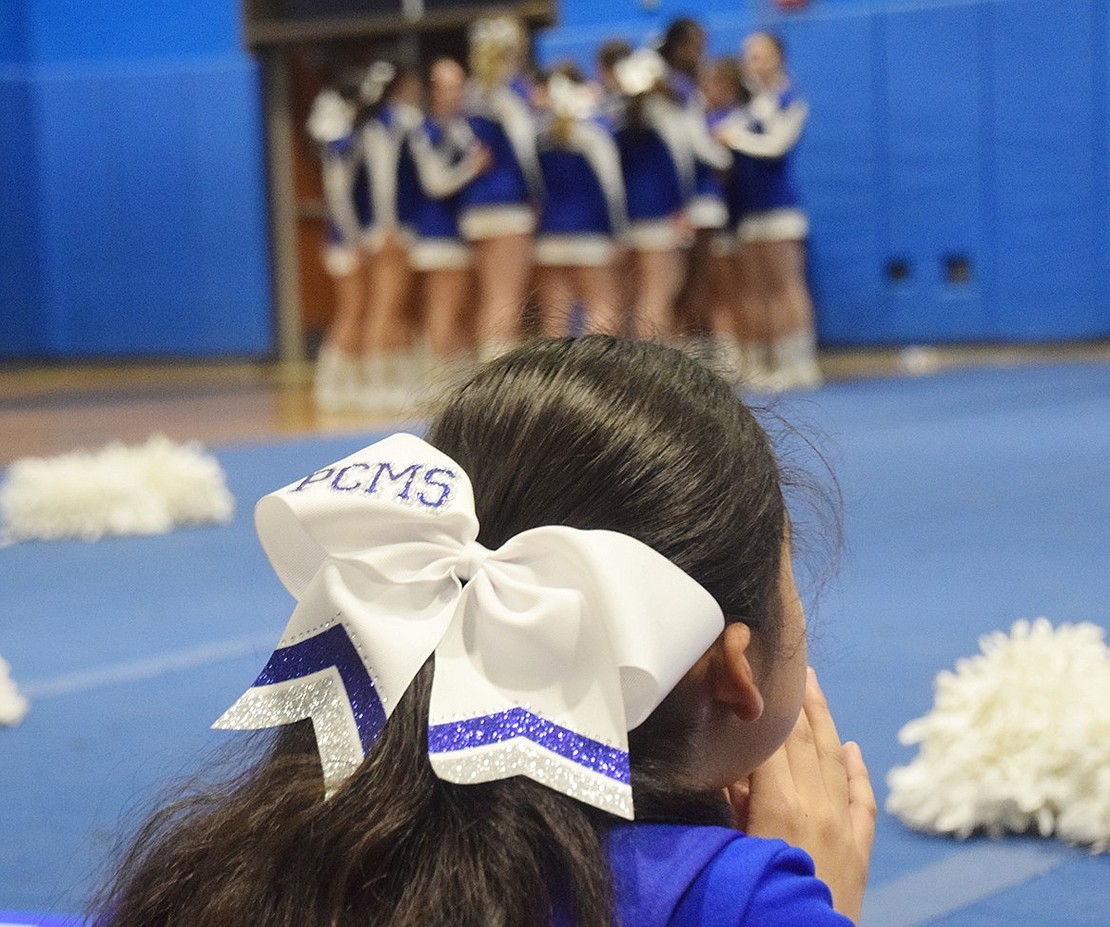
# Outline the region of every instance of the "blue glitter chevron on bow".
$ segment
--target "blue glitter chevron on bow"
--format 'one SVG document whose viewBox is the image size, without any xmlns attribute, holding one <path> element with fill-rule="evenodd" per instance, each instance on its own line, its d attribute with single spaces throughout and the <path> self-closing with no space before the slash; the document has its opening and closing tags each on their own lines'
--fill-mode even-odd
<svg viewBox="0 0 1110 927">
<path fill-rule="evenodd" d="M 519 706 L 495 714 L 431 726 L 428 737 L 430 754 L 447 754 L 468 749 L 506 743 L 517 738 L 527 740 L 558 756 L 619 783 L 631 784 L 629 754 L 625 751 L 598 741 L 541 717 Z"/>
<path fill-rule="evenodd" d="M 326 791 L 331 794 L 342 780 L 352 774 L 381 733 L 386 720 L 386 714 L 374 684 L 346 628 L 337 624 L 296 644 L 277 648 L 251 687 L 215 724 L 216 728 L 253 729 L 283 725 L 310 718 L 313 723 L 324 774 Z"/>
<path fill-rule="evenodd" d="M 333 666 L 338 670 L 346 691 L 364 754 L 369 751 L 384 727 L 386 715 L 373 683 L 344 626 L 338 624 L 329 629 L 292 646 L 277 649 L 254 682 L 253 687 L 266 686 L 301 678 Z"/>
</svg>

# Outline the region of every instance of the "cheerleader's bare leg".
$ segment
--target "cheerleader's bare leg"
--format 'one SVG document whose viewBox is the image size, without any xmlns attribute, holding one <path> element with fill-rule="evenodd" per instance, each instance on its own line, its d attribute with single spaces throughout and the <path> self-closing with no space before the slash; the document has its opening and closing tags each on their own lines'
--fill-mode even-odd
<svg viewBox="0 0 1110 927">
<path fill-rule="evenodd" d="M 470 267 L 437 269 L 424 272 L 423 291 L 425 307 L 425 330 L 431 352 L 436 361 L 441 363 L 453 360 L 466 353 L 470 346 L 466 331 L 467 312 L 473 285 L 473 275 Z"/>
<path fill-rule="evenodd" d="M 602 334 L 619 335 L 622 329 L 623 308 L 622 287 L 618 277 L 616 266 L 612 261 L 598 265 L 581 266 L 574 269 L 578 291 L 587 307 L 586 332 L 592 334 Z"/>
<path fill-rule="evenodd" d="M 577 291 L 574 279 L 574 267 L 549 265 L 538 267 L 536 275 L 537 285 L 537 296 L 540 312 L 540 326 L 543 336 L 554 338 L 566 336 L 569 332 L 571 315 Z"/>
<path fill-rule="evenodd" d="M 335 295 L 335 312 L 319 354 L 314 379 L 314 398 L 318 407 L 326 411 L 335 411 L 357 405 L 359 397 L 359 366 L 366 299 L 366 262 L 356 257 L 349 268 L 344 267 L 342 272 L 332 272 L 332 278 Z"/>
<path fill-rule="evenodd" d="M 410 331 L 405 311 L 410 282 L 410 273 L 405 252 L 399 241 L 388 240 L 374 256 L 371 267 L 369 286 L 369 306 L 364 345 L 365 407 L 377 411 L 389 411 L 403 405 L 411 385 L 405 382 L 407 351 L 410 345 Z"/>
<path fill-rule="evenodd" d="M 799 241 L 769 241 L 758 243 L 758 254 L 767 283 L 771 312 L 772 334 L 772 359 L 780 388 L 810 388 L 820 385 L 822 378 L 817 362 L 815 329 L 813 308 L 804 274 L 805 260 L 803 243 Z"/>
<path fill-rule="evenodd" d="M 683 278 L 679 295 L 676 300 L 676 331 L 687 337 L 701 335 L 710 330 L 712 290 L 709 275 L 709 264 L 712 258 L 711 251 L 712 229 L 698 228 L 693 231 L 690 247 L 686 251 L 683 272 Z"/>
<path fill-rule="evenodd" d="M 484 354 L 495 354 L 520 341 L 523 306 L 531 280 L 532 271 L 533 237 L 531 233 L 519 233 L 471 241 L 478 282 L 479 299 L 478 314 L 478 329 L 479 351 Z"/>
<path fill-rule="evenodd" d="M 636 250 L 636 268 L 638 288 L 634 307 L 633 336 L 640 338 L 647 338 L 665 342 L 670 340 L 673 329 L 673 318 L 675 302 L 682 284 L 684 253 L 680 248 L 663 250 Z"/>
</svg>

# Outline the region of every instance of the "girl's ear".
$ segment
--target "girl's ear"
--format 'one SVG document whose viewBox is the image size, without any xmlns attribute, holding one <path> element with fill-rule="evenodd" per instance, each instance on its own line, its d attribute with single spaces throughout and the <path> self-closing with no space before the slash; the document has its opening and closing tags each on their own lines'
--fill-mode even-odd
<svg viewBox="0 0 1110 927">
<path fill-rule="evenodd" d="M 727 623 L 721 635 L 710 650 L 709 673 L 709 682 L 711 694 L 714 700 L 727 706 L 741 721 L 754 722 L 762 716 L 764 708 L 763 697 L 755 681 L 751 660 L 754 643 L 750 627 L 742 622 Z"/>
</svg>

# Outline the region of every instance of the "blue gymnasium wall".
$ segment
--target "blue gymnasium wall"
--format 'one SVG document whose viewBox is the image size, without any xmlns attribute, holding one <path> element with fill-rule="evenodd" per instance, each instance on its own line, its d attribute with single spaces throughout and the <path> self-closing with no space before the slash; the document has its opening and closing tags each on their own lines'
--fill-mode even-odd
<svg viewBox="0 0 1110 927">
<path fill-rule="evenodd" d="M 696 5 L 665 0 L 655 9 L 578 0 L 563 0 L 561 25 L 542 36 L 538 51 L 545 62 L 571 56 L 592 69 L 592 52 L 603 39 L 622 35 L 638 42 L 653 38 L 670 18 L 694 11 L 710 30 L 712 54 L 734 54 L 748 29 L 769 25 L 786 38 L 794 77 L 811 103 L 811 119 L 798 154 L 798 175 L 811 217 L 810 268 L 822 339 L 829 344 L 1070 339 L 1110 336 L 1110 85 L 1108 0 L 813 0 L 803 12 L 780 13 L 766 0 L 736 8 L 735 0 L 702 0 Z M 950 257 L 967 258 L 972 273 L 967 283 L 947 282 L 944 262 Z M 910 273 L 903 281 L 887 278 L 889 262 L 904 261 Z"/>
<path fill-rule="evenodd" d="M 229 0 L 120 0 L 74 3 L 70 0 L 3 0 L 0 4 L 0 260 L 0 358 L 54 357 L 255 355 L 270 351 L 272 339 L 265 195 L 257 67 L 241 48 L 237 4 Z"/>
</svg>

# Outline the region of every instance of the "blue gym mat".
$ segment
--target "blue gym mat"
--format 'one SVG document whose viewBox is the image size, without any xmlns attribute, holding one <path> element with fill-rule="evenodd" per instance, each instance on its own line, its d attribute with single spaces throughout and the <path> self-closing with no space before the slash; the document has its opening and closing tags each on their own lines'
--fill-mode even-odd
<svg viewBox="0 0 1110 927">
<path fill-rule="evenodd" d="M 976 651 L 979 636 L 1026 616 L 1110 624 L 1105 587 L 1110 548 L 1110 367 L 1091 364 L 966 371 L 925 378 L 853 382 L 775 404 L 778 413 L 810 423 L 835 470 L 844 498 L 845 548 L 838 573 L 811 609 L 812 654 L 842 733 L 861 743 L 882 801 L 885 771 L 913 755 L 895 739 L 901 725 L 930 709 L 935 672 Z M 0 550 L 0 650 L 33 705 L 21 727 L 0 730 L 0 924 L 45 924 L 79 912 L 114 839 L 176 777 L 187 775 L 233 733 L 209 731 L 209 724 L 249 685 L 283 629 L 292 602 L 272 574 L 254 537 L 250 513 L 256 498 L 374 439 L 370 434 L 216 449 L 239 507 L 231 525 L 180 531 L 164 537 L 20 544 Z M 880 814 L 865 927 L 985 927 L 996 924 L 1104 925 L 1110 922 L 1110 858 L 1035 838 L 957 841 L 917 834 Z"/>
</svg>

